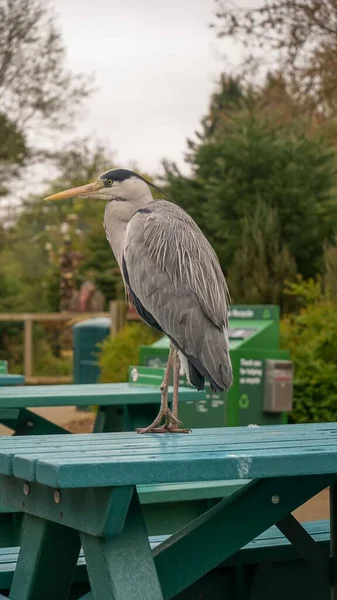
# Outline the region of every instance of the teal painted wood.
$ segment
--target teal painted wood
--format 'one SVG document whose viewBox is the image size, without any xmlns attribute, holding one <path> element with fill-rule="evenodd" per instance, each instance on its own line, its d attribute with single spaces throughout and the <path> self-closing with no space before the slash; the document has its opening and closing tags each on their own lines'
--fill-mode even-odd
<svg viewBox="0 0 337 600">
<path fill-rule="evenodd" d="M 227 497 L 235 492 L 243 486 L 248 484 L 251 480 L 230 480 L 216 482 L 208 481 L 204 482 L 180 483 L 145 485 L 138 486 L 138 493 L 142 505 L 163 502 L 174 502 L 194 500 L 210 499 Z"/>
<path fill-rule="evenodd" d="M 149 600 L 163 600 L 161 588 L 153 560 L 146 530 L 137 494 L 135 492 L 130 505 L 123 530 L 119 535 L 99 537 L 82 534 L 81 538 L 84 552 L 86 559 L 93 600 L 138 600 L 142 598 Z"/>
<path fill-rule="evenodd" d="M 275 526 L 273 526 L 248 544 L 223 565 L 253 564 L 265 560 L 281 561 L 286 560 L 297 560 L 298 556 L 288 541 Z M 10 547 L 6 548 L 0 548 L 0 589 L 6 590 L 10 587 L 18 558 L 19 552 L 19 547 Z M 317 521 L 303 524 L 307 532 L 323 547 L 329 549 L 330 531 L 330 525 L 329 521 Z M 74 577 L 74 583 L 83 582 L 87 580 L 85 561 L 83 550 L 80 553 Z M 150 546 L 152 550 L 169 538 L 169 536 L 153 536 L 149 538 Z M 89 598 L 89 594 L 84 597 Z"/>
<path fill-rule="evenodd" d="M 268 477 L 294 476 L 337 473 L 337 424 L 311 424 L 307 425 L 267 426 L 263 427 L 218 428 L 210 430 L 197 430 L 187 435 L 138 435 L 134 433 L 96 434 L 81 436 L 37 436 L 0 439 L 0 472 L 7 474 L 13 472 L 15 476 L 55 487 L 68 488 L 166 483 L 214 481 Z"/>
<path fill-rule="evenodd" d="M 330 544 L 330 558 L 331 562 L 330 566 L 331 570 L 331 600 L 337 600 L 337 481 L 332 485 L 330 487 L 330 531 L 331 535 Z"/>
<path fill-rule="evenodd" d="M 251 540 L 287 515 L 336 479 L 337 475 L 327 476 L 270 478 L 253 482 L 228 499 L 222 501 L 208 512 L 196 519 L 182 530 L 171 536 L 162 544 L 153 550 L 153 554 L 158 574 L 162 587 L 165 600 L 170 600 L 197 580 L 232 556 Z M 279 498 L 279 502 L 275 503 L 271 500 L 276 494 Z M 253 518 L 245 518 L 248 513 Z M 244 522 L 244 526 L 237 525 Z"/>
<path fill-rule="evenodd" d="M 0 360 L 0 373 L 1 375 L 5 375 L 8 374 L 8 362 L 5 360 Z"/>
<path fill-rule="evenodd" d="M 129 502 L 134 489 L 128 485 L 118 488 L 78 489 L 69 489 L 57 490 L 58 502 L 54 500 L 54 491 L 47 487 L 36 483 L 30 484 L 27 488 L 27 483 L 13 477 L 0 476 L 0 505 L 19 510 L 24 513 L 84 532 L 90 535 L 101 536 L 109 532 L 113 534 L 119 533 L 123 527 Z"/>
<path fill-rule="evenodd" d="M 224 562 L 224 566 L 260 563 L 265 560 L 272 561 L 294 560 L 298 559 L 298 555 L 289 541 L 279 530 L 276 526 L 272 526 L 243 547 L 243 548 Z M 330 537 L 330 522 L 326 520 L 302 523 L 305 529 L 313 539 L 327 550 L 329 549 Z M 159 535 L 149 537 L 152 551 L 164 542 L 170 539 L 170 536 Z"/>
<path fill-rule="evenodd" d="M 137 404 L 160 404 L 160 387 L 138 386 L 126 383 L 119 384 L 90 384 L 38 386 L 24 386 L 0 387 L 0 408 L 5 407 L 18 408 L 52 406 L 63 406 L 74 405 L 79 406 L 98 405 L 103 406 Z M 180 402 L 195 399 L 197 394 L 197 399 L 205 399 L 205 393 L 182 387 L 179 393 Z M 172 399 L 172 387 L 168 394 Z"/>
<path fill-rule="evenodd" d="M 13 427 L 16 435 L 32 435 L 69 434 L 69 431 L 59 426 L 29 410 L 23 408 L 18 410 L 19 413 Z M 2 408 L 2 414 L 7 410 Z M 0 422 L 5 422 L 1 419 L 0 415 Z"/>
<path fill-rule="evenodd" d="M 69 528 L 62 527 L 56 524 L 28 515 L 24 523 L 21 547 L 10 591 L 10 599 L 15 600 L 61 600 L 67 600 L 76 567 L 80 549 L 80 541 L 78 532 Z"/>
<path fill-rule="evenodd" d="M 0 548 L 0 589 L 5 590 L 10 588 L 12 583 L 15 570 L 19 555 L 20 548 L 17 547 Z M 73 581 L 75 583 L 83 583 L 87 581 L 87 574 L 85 558 L 82 550 L 81 551 L 77 563 Z"/>
<path fill-rule="evenodd" d="M 241 549 L 227 564 L 238 564 L 243 560 L 248 564 L 256 562 L 256 552 L 263 551 L 269 552 L 270 548 L 277 549 L 286 549 L 286 553 L 281 556 L 288 557 L 297 556 L 289 552 L 292 548 L 291 544 L 283 535 L 276 526 L 272 526 Z M 6 580 L 6 574 L 14 572 L 19 553 L 19 547 L 8 547 L 4 548 L 0 548 L 0 590 L 10 586 L 11 578 Z M 330 538 L 330 524 L 328 520 L 322 520 L 302 523 L 307 532 L 321 545 L 328 547 Z M 150 546 L 152 550 L 171 537 L 167 535 L 158 535 L 149 537 Z M 78 566 L 85 565 L 85 560 L 83 552 L 81 550 L 78 561 Z M 243 557 L 241 560 L 239 553 Z M 76 581 L 80 581 L 77 576 Z M 269 556 L 266 552 L 265 556 Z"/>
<path fill-rule="evenodd" d="M 5 375 L 0 375 L 0 386 L 16 386 L 23 385 L 25 382 L 25 377 L 22 375 L 16 375 L 6 374 L 8 375 L 3 374 Z"/>
<path fill-rule="evenodd" d="M 20 545 L 22 520 L 24 515 L 18 511 L 14 511 L 6 507 L 0 514 L 0 547 L 8 547 L 18 545 Z M 153 533 L 161 532 L 157 530 Z M 162 532 L 165 532 L 164 528 Z M 171 533 L 174 530 L 170 530 Z"/>
</svg>

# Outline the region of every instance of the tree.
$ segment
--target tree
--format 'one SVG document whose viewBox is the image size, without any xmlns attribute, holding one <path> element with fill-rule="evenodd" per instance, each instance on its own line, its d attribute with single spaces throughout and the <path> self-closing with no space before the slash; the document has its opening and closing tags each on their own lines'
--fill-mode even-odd
<svg viewBox="0 0 337 600">
<path fill-rule="evenodd" d="M 200 149 L 196 157 L 199 162 L 207 162 L 209 168 L 206 189 L 208 201 L 205 207 L 209 232 L 213 234 L 215 243 L 224 264 L 230 264 L 238 245 L 238 234 L 241 228 L 241 219 L 252 212 L 260 199 L 278 212 L 282 243 L 287 245 L 300 273 L 307 277 L 315 275 L 321 266 L 324 240 L 332 237 L 337 221 L 336 207 L 332 203 L 332 192 L 335 180 L 334 154 L 324 138 L 309 136 L 294 124 L 276 126 L 258 107 L 244 114 L 240 114 L 233 119 L 231 132 Z"/>
<path fill-rule="evenodd" d="M 228 272 L 228 283 L 233 303 L 250 303 L 279 304 L 285 308 L 287 303 L 284 292 L 285 282 L 294 280 L 296 275 L 296 264 L 285 245 L 282 245 L 279 222 L 276 209 L 267 207 L 263 202 L 258 202 L 252 215 L 248 214 L 242 220 L 239 244 L 234 256 L 233 263 Z"/>
<path fill-rule="evenodd" d="M 244 101 L 244 92 L 239 78 L 233 78 L 224 74 L 220 76 L 215 90 L 211 97 L 207 114 L 202 118 L 200 127 L 195 133 L 195 137 L 187 140 L 188 150 L 185 157 L 186 162 L 190 164 L 194 177 L 183 176 L 176 163 L 167 160 L 163 161 L 166 182 L 168 186 L 168 192 L 172 199 L 177 201 L 181 207 L 188 211 L 201 228 L 207 229 L 207 225 L 204 221 L 204 205 L 206 200 L 205 181 L 207 177 L 207 166 L 204 174 L 201 164 L 197 164 L 196 158 L 199 148 L 209 141 L 223 129 Z"/>
<path fill-rule="evenodd" d="M 65 53 L 60 34 L 45 3 L 41 0 L 4 0 L 0 7 L 0 85 L 2 110 L 20 128 L 39 125 L 59 128 L 67 124 L 89 90 L 84 78 L 70 73 L 65 66 Z"/>
<path fill-rule="evenodd" d="M 219 127 L 223 126 L 231 116 L 233 112 L 238 110 L 246 98 L 246 94 L 239 77 L 233 77 L 222 74 L 220 77 L 215 90 L 211 97 L 208 112 L 205 117 L 201 120 L 201 131 L 196 131 L 196 136 L 197 140 L 204 140 L 209 139 L 215 134 Z M 188 146 L 191 150 L 195 150 L 197 144 L 192 140 L 188 140 Z"/>
<path fill-rule="evenodd" d="M 328 117 L 337 113 L 337 87 L 335 74 L 337 69 L 337 0 L 277 0 L 258 2 L 252 7 L 242 9 L 230 0 L 216 0 L 217 7 L 215 27 L 219 37 L 230 37 L 240 42 L 249 50 L 245 60 L 250 64 L 260 64 L 265 72 L 266 67 L 281 72 L 300 110 Z M 275 67 L 270 67 L 274 63 Z"/>
<path fill-rule="evenodd" d="M 115 266 L 110 248 L 106 240 L 102 223 L 105 204 L 104 200 L 91 201 L 77 198 L 67 201 L 45 203 L 42 198 L 58 190 L 81 185 L 96 178 L 98 174 L 112 165 L 108 150 L 99 145 L 92 147 L 84 139 L 63 151 L 57 158 L 58 177 L 48 186 L 42 195 L 29 197 L 23 201 L 20 214 L 12 228 L 8 230 L 5 248 L 10 254 L 12 263 L 18 262 L 23 266 L 19 276 L 20 284 L 26 287 L 19 300 L 23 303 L 23 310 L 43 311 L 57 310 L 59 305 L 59 286 L 60 260 L 65 241 L 71 241 L 73 251 L 83 253 L 83 260 L 77 272 L 77 284 L 86 271 L 86 263 L 92 256 L 89 248 L 91 235 L 97 231 L 106 247 L 106 253 L 111 261 L 111 269 Z M 97 261 L 95 271 L 100 272 L 100 265 Z M 0 294 L 0 311 L 1 309 L 1 292 Z M 89 268 L 93 268 L 92 261 Z"/>
<path fill-rule="evenodd" d="M 0 112 L 0 196 L 4 195 L 7 191 L 5 184 L 8 179 L 19 175 L 21 166 L 22 167 L 29 156 L 29 151 L 26 138 L 25 136 L 6 115 Z"/>
<path fill-rule="evenodd" d="M 332 244 L 325 244 L 324 251 L 324 267 L 322 277 L 322 286 L 324 291 L 326 295 L 336 299 L 337 293 L 337 237 Z"/>
<path fill-rule="evenodd" d="M 307 134 L 307 122 L 278 122 L 259 95 L 249 92 L 247 101 L 218 121 L 218 125 L 211 137 L 198 143 L 190 154 L 193 175 L 185 178 L 171 169 L 167 174 L 170 192 L 176 201 L 195 217 L 217 251 L 223 270 L 227 273 L 240 246 L 243 218 L 253 218 L 256 207 L 261 201 L 268 207 L 275 210 L 280 229 L 280 249 L 285 245 L 296 262 L 296 269 L 306 277 L 314 276 L 322 265 L 323 246 L 325 239 L 332 239 L 337 222 L 336 205 L 334 201 L 335 170 L 333 149 L 324 137 L 316 132 Z"/>
<path fill-rule="evenodd" d="M 103 221 L 106 200 L 76 198 L 55 202 L 44 202 L 42 198 L 60 190 L 82 185 L 96 179 L 98 175 L 113 166 L 113 154 L 102 145 L 92 145 L 82 139 L 71 145 L 58 155 L 56 165 L 59 174 L 46 188 L 43 194 L 36 196 L 29 196 L 22 204 L 21 212 L 15 223 L 7 233 L 4 247 L 10 264 L 19 264 L 23 267 L 17 277 L 21 286 L 20 301 L 23 305 L 22 310 L 42 311 L 57 310 L 60 304 L 59 290 L 60 276 L 60 261 L 65 243 L 71 243 L 71 250 L 82 255 L 74 273 L 74 284 L 77 289 L 86 278 L 93 279 L 107 300 L 124 296 L 124 290 L 119 270 L 104 232 Z M 0 289 L 0 311 L 2 305 Z"/>
<path fill-rule="evenodd" d="M 67 70 L 65 62 L 65 52 L 61 37 L 46 3 L 42 0 L 3 0 L 0 5 L 0 172 L 2 182 L 20 174 L 17 167 L 23 167 L 28 159 L 33 160 L 37 152 L 44 150 L 43 146 L 36 147 L 36 139 L 41 145 L 41 134 L 45 139 L 48 132 L 58 130 L 71 124 L 76 112 L 90 92 L 91 80 L 74 74 Z M 38 130 L 39 136 L 31 135 Z"/>
</svg>

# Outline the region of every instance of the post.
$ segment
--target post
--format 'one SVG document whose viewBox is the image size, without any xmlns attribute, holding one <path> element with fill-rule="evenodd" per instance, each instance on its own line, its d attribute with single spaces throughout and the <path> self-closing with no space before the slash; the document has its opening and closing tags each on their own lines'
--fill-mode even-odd
<svg viewBox="0 0 337 600">
<path fill-rule="evenodd" d="M 32 377 L 32 369 L 33 347 L 33 334 L 32 319 L 27 317 L 24 322 L 24 374 L 26 379 Z"/>
<path fill-rule="evenodd" d="M 124 325 L 125 321 L 125 312 L 124 303 L 119 300 L 115 300 L 110 302 L 110 314 L 111 322 L 110 333 L 112 337 L 115 337 L 120 330 L 121 330 Z"/>
<path fill-rule="evenodd" d="M 117 311 L 118 317 L 118 331 L 119 331 L 123 328 L 125 324 L 126 306 L 125 302 L 121 300 L 119 300 L 117 301 L 118 309 L 118 313 Z"/>
<path fill-rule="evenodd" d="M 110 320 L 111 318 L 110 333 L 111 337 L 115 337 L 117 333 L 118 324 L 117 309 L 117 305 L 116 301 L 111 301 L 109 306 L 110 310 Z"/>
</svg>

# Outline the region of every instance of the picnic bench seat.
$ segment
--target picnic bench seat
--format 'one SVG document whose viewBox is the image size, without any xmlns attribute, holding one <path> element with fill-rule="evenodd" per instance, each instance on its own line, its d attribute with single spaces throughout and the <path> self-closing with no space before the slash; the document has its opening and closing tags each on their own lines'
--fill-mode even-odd
<svg viewBox="0 0 337 600">
<path fill-rule="evenodd" d="M 233 560 L 240 550 L 275 524 L 331 591 L 332 600 L 337 598 L 337 558 L 336 554 L 337 504 L 337 424 L 312 424 L 308 425 L 226 428 L 195 431 L 188 435 L 139 435 L 132 433 L 98 434 L 82 436 L 41 436 L 0 438 L 0 505 L 20 509 L 26 514 L 21 547 L 10 591 L 10 600 L 66 600 L 82 545 L 84 551 L 93 600 L 171 600 L 186 592 L 199 581 L 205 580 L 226 561 Z M 168 483 L 218 481 L 232 479 L 251 479 L 249 483 L 228 498 L 221 501 L 151 550 L 136 486 Z M 331 555 L 290 515 L 294 510 L 329 485 L 331 489 Z M 225 597 L 222 589 L 222 596 L 208 595 L 214 600 Z"/>
<path fill-rule="evenodd" d="M 233 583 L 242 573 L 239 567 L 255 565 L 253 578 L 247 570 L 246 577 L 249 594 L 254 589 L 254 600 L 261 600 L 268 597 L 263 594 L 273 586 L 274 571 L 281 569 L 283 574 L 296 564 L 298 573 L 305 578 L 304 592 L 306 600 L 329 600 L 329 590 L 324 588 L 318 579 L 312 578 L 308 567 L 305 572 L 299 569 L 300 558 L 285 536 L 274 526 L 247 545 L 234 556 L 220 566 L 221 576 L 219 582 L 219 573 L 213 574 L 210 578 L 212 582 L 212 600 L 216 600 L 217 589 L 223 594 L 225 587 Z M 19 547 L 0 549 L 0 589 L 5 598 L 10 588 L 18 559 Z M 328 521 L 318 521 L 304 524 L 305 529 L 322 548 L 328 551 L 330 538 L 330 525 Z M 78 598 L 79 589 L 89 586 L 88 577 L 83 549 L 81 549 L 78 560 L 73 581 L 72 592 L 70 598 Z M 168 536 L 153 536 L 148 539 L 152 550 L 167 540 Z M 270 581 L 263 591 L 259 582 L 261 569 L 265 578 L 269 576 Z M 298 600 L 293 580 L 291 593 L 288 600 Z M 191 591 L 194 598 L 199 597 L 201 592 L 195 595 L 193 590 L 188 590 L 180 597 L 188 599 Z M 206 582 L 198 581 L 198 590 L 202 589 Z M 228 600 L 234 600 L 236 596 L 235 590 Z M 87 600 L 92 599 L 92 593 L 86 595 Z M 268 573 L 265 568 L 268 563 L 270 568 Z M 222 599 L 223 595 L 218 597 Z"/>
</svg>

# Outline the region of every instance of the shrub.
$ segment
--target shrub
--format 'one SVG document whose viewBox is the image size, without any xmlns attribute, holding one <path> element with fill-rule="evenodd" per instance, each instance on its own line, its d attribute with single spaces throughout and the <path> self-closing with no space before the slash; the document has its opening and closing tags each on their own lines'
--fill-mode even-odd
<svg viewBox="0 0 337 600">
<path fill-rule="evenodd" d="M 128 380 L 128 367 L 133 364 L 138 364 L 139 358 L 139 345 L 149 345 L 155 342 L 160 336 L 146 325 L 142 323 L 128 323 L 115 337 L 104 340 L 100 346 L 99 365 L 101 370 L 100 381 L 104 383 L 111 382 L 113 383 L 124 382 Z"/>
<path fill-rule="evenodd" d="M 290 351 L 295 370 L 294 401 L 294 408 L 290 416 L 291 422 L 299 423 L 308 422 L 328 422 L 337 420 L 337 379 L 336 374 L 337 352 L 337 310 L 336 302 L 331 299 L 323 297 L 310 303 L 297 314 L 284 318 L 281 324 L 282 345 Z"/>
<path fill-rule="evenodd" d="M 71 357 L 67 358 L 63 358 L 55 356 L 49 343 L 45 340 L 39 340 L 34 346 L 33 370 L 33 374 L 37 376 L 65 376 L 72 375 L 73 365 Z"/>
</svg>

